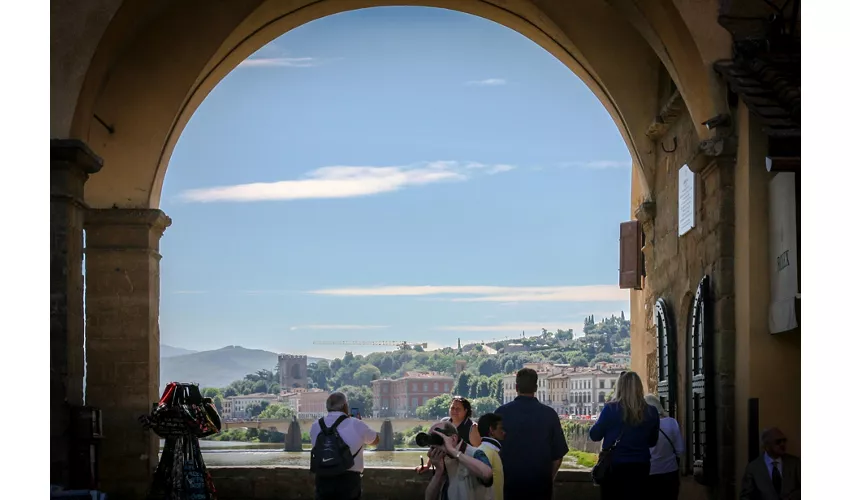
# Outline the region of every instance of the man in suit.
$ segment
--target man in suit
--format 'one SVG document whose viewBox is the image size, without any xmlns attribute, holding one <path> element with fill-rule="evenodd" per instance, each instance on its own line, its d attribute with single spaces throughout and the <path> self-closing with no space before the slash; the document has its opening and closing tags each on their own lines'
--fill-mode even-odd
<svg viewBox="0 0 850 500">
<path fill-rule="evenodd" d="M 777 428 L 771 428 L 763 431 L 761 437 L 764 453 L 747 465 L 741 486 L 740 500 L 797 500 L 801 499 L 800 486 L 800 459 L 786 452 L 787 437 Z"/>
</svg>

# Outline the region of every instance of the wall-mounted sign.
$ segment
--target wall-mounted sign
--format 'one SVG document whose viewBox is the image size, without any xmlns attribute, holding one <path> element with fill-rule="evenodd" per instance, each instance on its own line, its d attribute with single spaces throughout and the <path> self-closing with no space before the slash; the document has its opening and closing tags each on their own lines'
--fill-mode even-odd
<svg viewBox="0 0 850 500">
<path fill-rule="evenodd" d="M 683 165 L 679 170 L 678 175 L 678 225 L 679 229 L 678 234 L 682 236 L 695 227 L 695 214 L 696 210 L 695 201 L 695 191 L 694 174 L 687 165 Z"/>
<path fill-rule="evenodd" d="M 778 173 L 769 183 L 770 256 L 771 272 L 771 300 L 769 320 L 770 333 L 779 333 L 793 330 L 799 326 L 800 298 L 800 288 L 798 278 L 798 234 L 796 180 L 794 173 Z"/>
</svg>

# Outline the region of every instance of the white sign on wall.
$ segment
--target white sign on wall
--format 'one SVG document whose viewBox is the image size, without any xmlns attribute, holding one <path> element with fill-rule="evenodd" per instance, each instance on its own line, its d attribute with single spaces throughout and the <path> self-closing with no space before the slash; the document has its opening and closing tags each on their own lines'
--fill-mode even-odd
<svg viewBox="0 0 850 500">
<path fill-rule="evenodd" d="M 695 214 L 696 210 L 695 201 L 695 191 L 694 174 L 687 165 L 683 165 L 679 170 L 678 175 L 678 225 L 679 229 L 678 234 L 682 236 L 695 227 Z"/>
</svg>

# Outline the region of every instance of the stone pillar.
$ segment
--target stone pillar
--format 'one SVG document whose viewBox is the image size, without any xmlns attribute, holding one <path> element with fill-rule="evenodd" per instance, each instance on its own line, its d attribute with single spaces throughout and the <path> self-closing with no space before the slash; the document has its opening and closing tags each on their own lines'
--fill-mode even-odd
<svg viewBox="0 0 850 500">
<path fill-rule="evenodd" d="M 83 280 L 82 269 L 83 247 L 83 227 L 86 206 L 83 201 L 84 185 L 89 175 L 98 172 L 103 162 L 80 140 L 51 140 L 50 259 L 50 320 L 50 401 L 51 455 L 50 484 L 68 485 L 68 478 L 70 405 L 83 405 L 84 353 Z"/>
<path fill-rule="evenodd" d="M 643 292 L 644 302 L 642 306 L 645 312 L 643 316 L 644 322 L 643 328 L 648 334 L 642 337 L 646 344 L 644 350 L 646 371 L 643 378 L 647 390 L 653 393 L 657 391 L 658 376 L 657 357 L 657 334 L 654 319 L 654 305 L 655 301 L 652 283 L 652 278 L 655 268 L 654 252 L 656 204 L 652 201 L 644 201 L 638 207 L 634 214 L 636 219 L 640 221 L 644 237 L 644 244 L 642 250 L 644 257 L 645 273 Z"/>
<path fill-rule="evenodd" d="M 152 432 L 144 430 L 138 421 L 139 416 L 150 413 L 152 403 L 159 400 L 159 332 L 160 264 L 159 240 L 171 221 L 162 211 L 154 209 L 100 209 L 88 211 L 85 222 L 86 236 L 87 403 L 101 408 L 103 413 L 103 433 L 101 465 L 101 487 L 113 499 L 142 499 L 150 485 L 151 475 L 158 461 L 158 438 Z"/>
<path fill-rule="evenodd" d="M 737 498 L 735 490 L 739 473 L 735 469 L 735 389 L 736 333 L 734 266 L 735 232 L 735 170 L 737 151 L 737 137 L 731 136 L 704 141 L 700 146 L 702 153 L 689 166 L 703 181 L 703 206 L 708 207 L 704 218 L 705 230 L 704 244 L 706 261 L 712 264 L 710 270 L 714 328 L 714 381 L 715 393 L 714 402 L 718 458 L 716 464 L 717 476 L 716 481 L 717 499 Z"/>
</svg>

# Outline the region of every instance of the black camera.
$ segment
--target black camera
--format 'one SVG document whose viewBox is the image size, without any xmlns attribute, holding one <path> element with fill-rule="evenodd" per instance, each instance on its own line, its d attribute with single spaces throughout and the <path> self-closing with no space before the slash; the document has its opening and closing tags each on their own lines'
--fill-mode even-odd
<svg viewBox="0 0 850 500">
<path fill-rule="evenodd" d="M 430 433 L 419 432 L 415 437 L 415 441 L 418 446 L 422 447 L 439 446 L 444 444 L 444 437 L 436 433 Z"/>
</svg>

